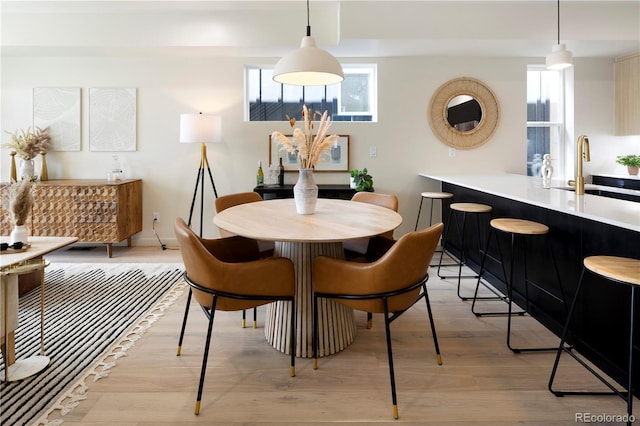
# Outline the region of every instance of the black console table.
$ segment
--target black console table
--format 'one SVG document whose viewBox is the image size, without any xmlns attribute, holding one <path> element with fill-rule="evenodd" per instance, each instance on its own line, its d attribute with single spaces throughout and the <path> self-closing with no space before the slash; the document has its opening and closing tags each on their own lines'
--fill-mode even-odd
<svg viewBox="0 0 640 426">
<path fill-rule="evenodd" d="M 352 198 L 356 191 L 347 184 L 318 184 L 318 194 L 319 198 L 343 199 L 348 200 Z M 293 184 L 277 185 L 268 185 L 259 185 L 254 188 L 253 191 L 261 195 L 263 199 L 293 198 Z"/>
</svg>

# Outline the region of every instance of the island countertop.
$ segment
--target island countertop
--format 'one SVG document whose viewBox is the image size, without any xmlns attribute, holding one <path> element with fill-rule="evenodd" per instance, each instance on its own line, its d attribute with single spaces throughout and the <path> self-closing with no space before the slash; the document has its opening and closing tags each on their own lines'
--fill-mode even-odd
<svg viewBox="0 0 640 426">
<path fill-rule="evenodd" d="M 569 214 L 635 231 L 640 233 L 640 203 L 588 194 L 577 196 L 574 191 L 566 190 L 566 181 L 552 180 L 550 189 L 543 188 L 541 178 L 512 174 L 451 175 L 443 175 L 427 173 L 418 173 L 423 177 L 448 183 L 548 209 Z M 592 185 L 586 184 L 584 188 L 588 188 Z"/>
</svg>

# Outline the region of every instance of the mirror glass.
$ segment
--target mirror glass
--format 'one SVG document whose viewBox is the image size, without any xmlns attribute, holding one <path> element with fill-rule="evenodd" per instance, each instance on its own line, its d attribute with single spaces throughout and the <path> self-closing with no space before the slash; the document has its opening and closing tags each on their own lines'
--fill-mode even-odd
<svg viewBox="0 0 640 426">
<path fill-rule="evenodd" d="M 446 114 L 447 121 L 453 128 L 462 132 L 470 131 L 476 128 L 480 123 L 482 116 L 482 109 L 478 101 L 470 95 L 459 95 L 452 98 L 447 105 Z"/>
</svg>

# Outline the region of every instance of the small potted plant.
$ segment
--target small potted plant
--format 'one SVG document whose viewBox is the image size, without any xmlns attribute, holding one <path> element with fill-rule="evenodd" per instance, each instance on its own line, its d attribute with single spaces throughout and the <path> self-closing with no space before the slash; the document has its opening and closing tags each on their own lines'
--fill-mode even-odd
<svg viewBox="0 0 640 426">
<path fill-rule="evenodd" d="M 640 155 L 630 154 L 632 155 L 618 156 L 616 158 L 616 163 L 620 164 L 627 167 L 628 173 L 631 175 L 637 175 L 639 171 L 640 165 Z"/>
<path fill-rule="evenodd" d="M 368 172 L 366 168 L 361 169 L 363 170 L 354 169 L 350 171 L 350 174 L 352 182 L 352 187 L 356 189 L 359 192 L 363 191 L 370 192 L 374 192 L 373 181 L 372 176 Z"/>
</svg>

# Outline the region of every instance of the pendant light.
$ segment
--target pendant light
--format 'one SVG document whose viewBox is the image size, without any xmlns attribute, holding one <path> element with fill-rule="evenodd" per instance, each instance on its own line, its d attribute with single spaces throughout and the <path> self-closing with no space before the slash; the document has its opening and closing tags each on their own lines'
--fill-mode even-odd
<svg viewBox="0 0 640 426">
<path fill-rule="evenodd" d="M 311 30 L 309 18 L 309 0 L 307 0 L 307 27 L 306 36 L 302 40 L 300 48 L 286 55 L 279 60 L 276 65 L 273 72 L 273 80 L 279 83 L 300 86 L 315 86 L 328 85 L 338 83 L 344 80 L 344 74 L 341 65 L 334 56 L 322 49 L 316 47 L 315 39 L 311 35 Z"/>
<path fill-rule="evenodd" d="M 557 0 L 557 30 L 558 38 L 557 44 L 552 47 L 552 52 L 546 55 L 546 65 L 547 69 L 558 70 L 572 66 L 572 53 L 566 49 L 565 44 L 560 44 L 560 0 Z"/>
</svg>

